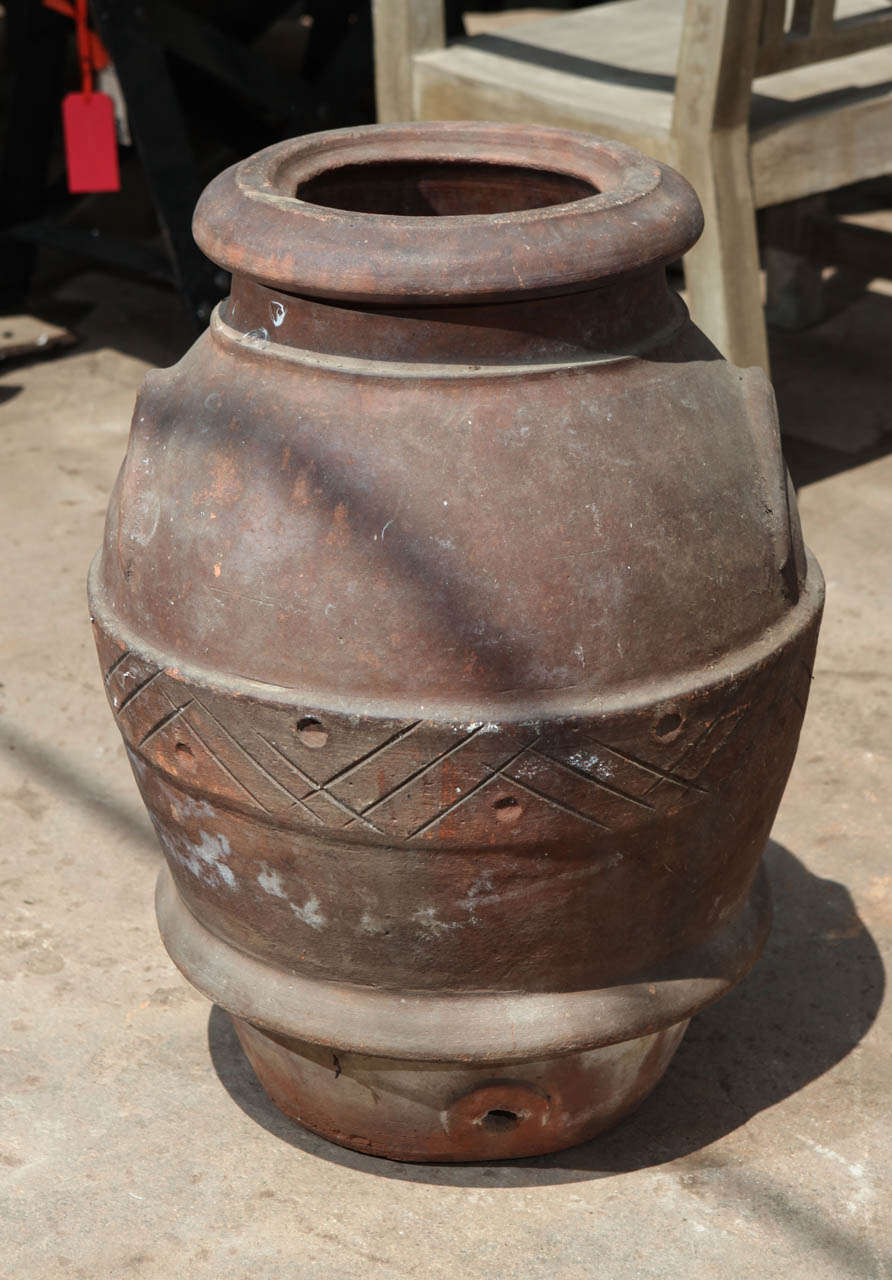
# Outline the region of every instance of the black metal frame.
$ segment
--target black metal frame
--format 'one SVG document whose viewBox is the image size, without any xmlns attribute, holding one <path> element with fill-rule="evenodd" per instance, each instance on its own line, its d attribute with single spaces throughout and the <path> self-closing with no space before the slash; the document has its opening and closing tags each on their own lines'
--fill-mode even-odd
<svg viewBox="0 0 892 1280">
<path fill-rule="evenodd" d="M 37 245 L 48 245 L 174 283 L 199 328 L 228 286 L 228 278 L 200 253 L 191 236 L 191 216 L 202 185 L 167 56 L 171 51 L 264 115 L 284 123 L 291 133 L 313 127 L 314 100 L 308 84 L 296 77 L 284 78 L 224 27 L 168 0 L 91 0 L 92 18 L 115 67 L 127 107 L 131 134 L 147 181 L 167 256 L 138 243 L 60 225 L 53 220 L 47 179 L 63 91 L 66 54 L 74 30 L 70 20 L 44 7 L 39 0 L 8 0 L 9 49 L 14 70 L 0 196 L 0 262 L 6 310 L 19 308 L 29 288 Z M 288 5 L 288 0 L 256 0 L 250 22 L 256 31 L 275 19 Z"/>
</svg>

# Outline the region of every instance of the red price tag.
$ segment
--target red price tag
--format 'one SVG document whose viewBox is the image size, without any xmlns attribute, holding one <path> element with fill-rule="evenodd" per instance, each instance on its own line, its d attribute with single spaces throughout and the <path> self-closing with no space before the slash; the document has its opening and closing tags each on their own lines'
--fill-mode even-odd
<svg viewBox="0 0 892 1280">
<path fill-rule="evenodd" d="M 95 92 L 71 92 L 63 100 L 63 126 L 69 191 L 73 193 L 82 193 L 116 191 L 120 189 L 116 129 L 112 99 L 105 93 Z"/>
</svg>

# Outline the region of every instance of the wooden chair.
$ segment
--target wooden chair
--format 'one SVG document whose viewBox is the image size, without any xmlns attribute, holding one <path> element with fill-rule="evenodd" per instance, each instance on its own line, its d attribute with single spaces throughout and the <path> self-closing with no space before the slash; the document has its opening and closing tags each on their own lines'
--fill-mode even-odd
<svg viewBox="0 0 892 1280">
<path fill-rule="evenodd" d="M 755 209 L 800 199 L 892 171 L 892 54 L 892 8 L 878 0 L 685 0 L 620 0 L 517 25 L 445 45 L 442 0 L 373 0 L 378 113 L 380 121 L 467 118 L 544 123 L 590 131 L 625 141 L 678 168 L 695 185 L 704 207 L 707 229 L 684 263 L 692 315 L 726 356 L 738 364 L 769 366 L 761 295 Z"/>
</svg>

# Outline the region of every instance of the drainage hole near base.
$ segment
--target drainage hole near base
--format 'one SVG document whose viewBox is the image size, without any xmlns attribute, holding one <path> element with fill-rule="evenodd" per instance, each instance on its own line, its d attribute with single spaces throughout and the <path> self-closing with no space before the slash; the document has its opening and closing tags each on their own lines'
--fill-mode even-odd
<svg viewBox="0 0 892 1280">
<path fill-rule="evenodd" d="M 520 1117 L 516 1112 L 506 1109 L 496 1109 L 490 1110 L 482 1116 L 479 1123 L 487 1130 L 491 1132 L 507 1132 L 516 1128 L 520 1121 Z"/>
<path fill-rule="evenodd" d="M 481 1136 L 481 1131 L 493 1136 L 502 1135 L 506 1140 L 506 1145 L 496 1147 L 502 1151 L 512 1150 L 512 1140 L 508 1142 L 508 1134 L 518 1138 L 525 1133 L 529 1134 L 537 1123 L 546 1124 L 551 1111 L 551 1099 L 540 1088 L 528 1081 L 496 1078 L 472 1088 L 453 1102 L 445 1116 L 446 1131 L 465 1135 L 465 1139 L 473 1140 L 473 1135 Z"/>
</svg>

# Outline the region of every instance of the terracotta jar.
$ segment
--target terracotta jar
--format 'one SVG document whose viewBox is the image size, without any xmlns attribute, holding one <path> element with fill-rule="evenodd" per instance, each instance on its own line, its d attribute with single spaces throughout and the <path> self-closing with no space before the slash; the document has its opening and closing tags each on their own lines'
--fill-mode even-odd
<svg viewBox="0 0 892 1280">
<path fill-rule="evenodd" d="M 702 217 L 694 191 L 674 172 L 621 145 L 568 131 L 462 123 L 361 127 L 277 144 L 221 174 L 201 197 L 194 223 L 198 244 L 233 277 L 231 294 L 181 363 L 146 377 L 89 590 L 107 692 L 166 858 L 156 897 L 163 940 L 185 976 L 232 1015 L 246 1053 L 274 1102 L 309 1128 L 362 1151 L 408 1160 L 489 1159 L 542 1153 L 590 1138 L 638 1105 L 663 1074 L 693 1014 L 735 985 L 758 957 L 770 919 L 760 858 L 793 759 L 808 691 L 822 597 L 821 572 L 803 547 L 766 375 L 729 366 L 690 321 L 663 270 L 697 239 Z"/>
</svg>

